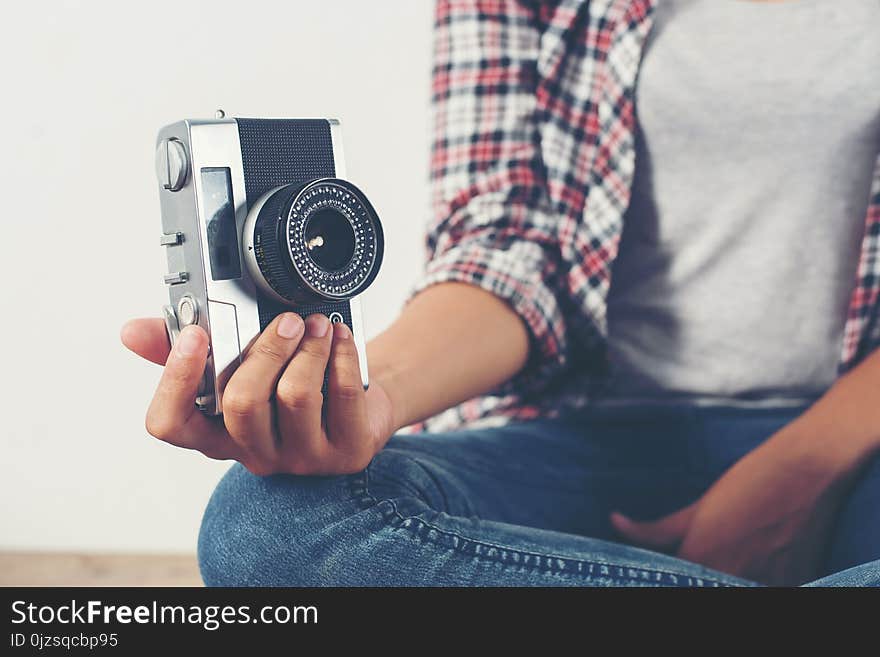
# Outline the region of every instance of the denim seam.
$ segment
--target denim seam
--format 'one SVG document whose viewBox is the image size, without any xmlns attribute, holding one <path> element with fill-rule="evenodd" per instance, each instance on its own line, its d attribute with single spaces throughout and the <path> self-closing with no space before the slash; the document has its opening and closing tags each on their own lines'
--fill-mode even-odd
<svg viewBox="0 0 880 657">
<path fill-rule="evenodd" d="M 616 581 L 657 582 L 662 575 L 670 578 L 669 583 L 685 586 L 690 584 L 680 584 L 679 580 L 694 583 L 698 586 L 741 586 L 739 582 L 709 577 L 699 577 L 663 569 L 576 559 L 527 551 L 499 545 L 464 536 L 457 532 L 442 528 L 417 516 L 404 516 L 393 499 L 378 499 L 369 491 L 369 465 L 367 469 L 350 479 L 350 491 L 363 508 L 377 508 L 390 525 L 405 529 L 411 534 L 422 540 L 446 547 L 462 554 L 469 554 L 480 559 L 508 565 L 518 565 L 535 568 L 540 572 L 580 576 L 584 579 L 605 577 Z M 425 528 L 438 534 L 452 539 L 450 544 L 442 543 L 436 539 L 423 534 L 420 530 Z M 467 552 L 461 544 L 473 544 L 475 549 L 473 553 Z M 390 512 L 381 510 L 383 503 L 388 505 Z M 508 553 L 516 556 L 511 560 L 504 557 Z M 567 564 L 575 565 L 575 570 L 565 568 Z M 561 565 L 554 567 L 553 562 Z"/>
</svg>

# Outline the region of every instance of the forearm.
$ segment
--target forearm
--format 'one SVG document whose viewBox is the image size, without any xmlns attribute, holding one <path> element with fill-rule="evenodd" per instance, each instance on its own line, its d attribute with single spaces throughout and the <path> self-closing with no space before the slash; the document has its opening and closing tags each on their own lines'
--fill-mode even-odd
<svg viewBox="0 0 880 657">
<path fill-rule="evenodd" d="M 458 283 L 443 283 L 429 287 L 414 297 L 391 326 L 368 344 L 367 351 L 371 378 L 384 388 L 392 402 L 395 427 L 399 428 L 426 418 L 473 397 L 490 391 L 514 376 L 525 365 L 529 349 L 528 333 L 521 319 L 504 301 L 475 286 Z"/>
<path fill-rule="evenodd" d="M 869 459 L 880 451 L 880 351 L 872 354 L 855 368 L 840 378 L 829 391 L 796 420 L 778 432 L 769 442 L 783 444 L 796 457 L 800 457 L 837 480 L 845 480 L 855 473 Z"/>
</svg>

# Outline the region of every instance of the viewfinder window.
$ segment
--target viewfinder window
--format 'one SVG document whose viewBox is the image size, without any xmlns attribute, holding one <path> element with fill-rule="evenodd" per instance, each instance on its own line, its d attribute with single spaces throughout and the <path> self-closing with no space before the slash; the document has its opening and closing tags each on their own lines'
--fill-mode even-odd
<svg viewBox="0 0 880 657">
<path fill-rule="evenodd" d="M 233 199 L 230 168 L 201 168 L 203 209 L 207 225 L 207 237 L 212 280 L 226 280 L 237 279 L 241 277 L 238 235 L 235 219 L 235 211 Z"/>
</svg>

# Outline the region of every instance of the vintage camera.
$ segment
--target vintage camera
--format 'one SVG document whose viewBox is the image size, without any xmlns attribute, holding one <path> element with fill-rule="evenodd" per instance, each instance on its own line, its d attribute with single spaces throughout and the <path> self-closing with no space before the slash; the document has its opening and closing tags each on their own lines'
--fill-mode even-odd
<svg viewBox="0 0 880 657">
<path fill-rule="evenodd" d="M 250 343 L 281 312 L 292 310 L 304 316 L 322 312 L 333 322 L 343 322 L 350 327 L 357 347 L 364 386 L 369 384 L 359 295 L 373 282 L 382 262 L 384 242 L 381 224 L 370 202 L 359 189 L 345 179 L 340 123 L 329 119 L 260 119 L 228 118 L 219 110 L 215 119 L 186 119 L 163 128 L 157 138 L 156 169 L 159 182 L 163 233 L 160 240 L 167 253 L 170 304 L 163 311 L 171 342 L 185 325 L 197 324 L 207 331 L 212 346 L 196 404 L 203 412 L 214 415 L 222 413 L 222 390 Z"/>
</svg>

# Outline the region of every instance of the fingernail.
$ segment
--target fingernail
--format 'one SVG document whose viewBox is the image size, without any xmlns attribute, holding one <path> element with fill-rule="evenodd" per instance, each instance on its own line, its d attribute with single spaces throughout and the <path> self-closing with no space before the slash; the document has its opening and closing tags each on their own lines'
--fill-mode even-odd
<svg viewBox="0 0 880 657">
<path fill-rule="evenodd" d="M 340 322 L 334 325 L 334 337 L 337 339 L 344 340 L 348 339 L 352 337 L 351 331 L 347 325 L 342 322 Z"/>
<path fill-rule="evenodd" d="M 180 333 L 177 339 L 176 346 L 179 354 L 187 357 L 196 354 L 201 347 L 201 340 L 194 327 L 185 327 Z"/>
<path fill-rule="evenodd" d="M 327 317 L 323 315 L 312 315 L 306 321 L 306 331 L 309 336 L 317 338 L 321 338 L 325 336 L 329 327 L 330 323 Z"/>
<path fill-rule="evenodd" d="M 281 318 L 277 326 L 277 333 L 281 338 L 292 339 L 299 335 L 303 327 L 303 323 L 300 317 L 292 313 L 285 313 Z"/>
</svg>

